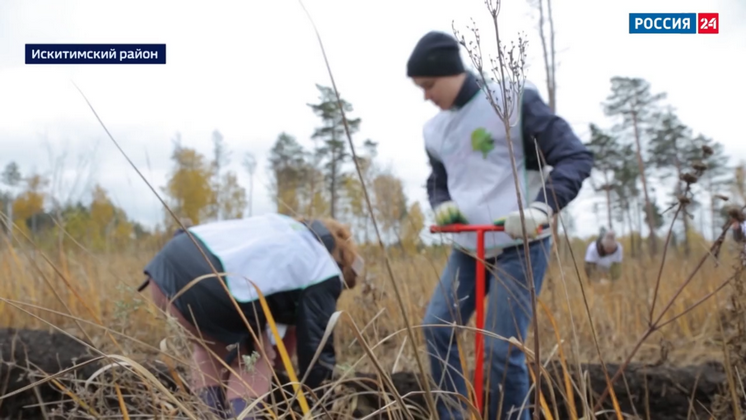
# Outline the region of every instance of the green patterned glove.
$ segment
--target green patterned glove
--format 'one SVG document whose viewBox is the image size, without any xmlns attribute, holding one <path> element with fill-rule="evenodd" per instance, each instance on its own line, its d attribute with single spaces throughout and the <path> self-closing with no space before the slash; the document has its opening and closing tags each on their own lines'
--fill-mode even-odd
<svg viewBox="0 0 746 420">
<path fill-rule="evenodd" d="M 442 226 L 454 224 L 466 224 L 468 223 L 465 217 L 458 208 L 455 202 L 449 201 L 441 204 L 435 208 L 435 222 L 438 226 Z"/>
</svg>

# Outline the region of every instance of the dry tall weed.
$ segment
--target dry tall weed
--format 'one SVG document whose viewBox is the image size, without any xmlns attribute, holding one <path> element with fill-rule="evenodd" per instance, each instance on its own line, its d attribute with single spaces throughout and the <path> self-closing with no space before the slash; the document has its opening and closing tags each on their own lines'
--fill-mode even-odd
<svg viewBox="0 0 746 420">
<path fill-rule="evenodd" d="M 0 252 L 0 275 L 14 280 L 0 285 L 0 314 L 6 326 L 48 329 L 51 324 L 78 336 L 77 319 L 101 353 L 118 354 L 138 360 L 160 354 L 163 338 L 167 339 L 166 357 L 182 367 L 188 364 L 188 352 L 165 318 L 149 304 L 148 299 L 135 293 L 144 264 L 152 257 L 150 253 L 91 254 L 72 250 L 63 257 L 70 268 L 70 287 L 57 278 L 56 270 L 37 257 L 29 246 L 17 246 Z M 539 306 L 546 306 L 552 318 L 540 317 L 538 332 L 532 331 L 528 341 L 538 337 L 548 357 L 556 356 L 561 348 L 571 363 L 598 362 L 593 333 L 588 322 L 577 322 L 574 329 L 568 319 L 586 320 L 586 303 L 599 337 L 599 351 L 607 362 L 623 362 L 632 355 L 634 361 L 655 364 L 685 365 L 723 359 L 719 328 L 720 308 L 728 303 L 727 296 L 717 295 L 659 329 L 640 346 L 633 356 L 634 337 L 639 337 L 650 328 L 645 320 L 650 308 L 648 302 L 659 267 L 640 261 L 628 261 L 621 279 L 611 284 L 586 284 L 586 295 L 581 294 L 580 285 L 584 278 L 564 282 L 567 291 L 557 289 L 555 293 L 566 294 L 557 299 L 547 292 L 538 299 Z M 369 283 L 342 295 L 339 307 L 359 327 L 359 334 L 350 322 L 343 321 L 336 326 L 335 343 L 339 353 L 339 375 L 351 375 L 355 371 L 375 372 L 379 368 L 390 373 L 417 369 L 399 307 L 384 276 L 386 269 L 379 251 L 375 247 L 364 250 L 370 264 Z M 446 259 L 446 254 L 434 250 L 424 254 L 394 256 L 391 266 L 400 282 L 406 314 L 412 320 L 421 319 Z M 672 313 L 683 313 L 700 302 L 703 296 L 710 296 L 730 274 L 727 266 L 737 263 L 737 256 L 726 249 L 719 264 L 709 260 L 693 278 L 689 286 L 680 293 L 671 309 Z M 696 264 L 674 255 L 663 266 L 664 279 L 659 288 L 659 298 L 665 301 L 675 296 Z M 553 261 L 547 276 L 554 276 L 573 271 L 573 261 Z M 461 340 L 466 363 L 473 365 L 472 339 Z M 418 329 L 414 328 L 416 351 L 423 355 L 425 350 Z M 70 288 L 74 288 L 95 313 L 98 323 Z M 567 349 L 567 343 L 573 335 L 578 342 L 578 352 Z M 105 336 L 105 331 L 116 337 L 121 349 Z M 473 335 L 471 322 L 462 333 L 467 336 Z M 576 244 L 573 253 L 583 252 L 583 244 Z M 708 247 L 708 243 L 700 242 L 695 245 L 702 250 Z M 62 261 L 51 260 L 58 266 Z"/>
</svg>

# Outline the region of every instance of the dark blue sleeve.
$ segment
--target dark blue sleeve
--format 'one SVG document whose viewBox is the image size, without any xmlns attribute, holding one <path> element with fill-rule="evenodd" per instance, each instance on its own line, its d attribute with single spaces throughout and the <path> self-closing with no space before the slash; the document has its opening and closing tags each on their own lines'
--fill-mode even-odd
<svg viewBox="0 0 746 420">
<path fill-rule="evenodd" d="M 451 200 L 451 197 L 447 185 L 447 174 L 443 163 L 433 156 L 430 152 L 426 150 L 431 168 L 431 172 L 427 179 L 426 186 L 429 201 L 433 209 L 438 206 L 438 205 Z"/>
<path fill-rule="evenodd" d="M 531 142 L 535 139 L 546 163 L 554 168 L 535 200 L 548 204 L 556 214 L 577 197 L 583 182 L 590 175 L 593 164 L 593 154 L 580 140 L 566 121 L 553 113 L 541 98 L 538 92 L 533 89 L 524 89 L 522 112 L 522 127 L 524 138 Z"/>
</svg>

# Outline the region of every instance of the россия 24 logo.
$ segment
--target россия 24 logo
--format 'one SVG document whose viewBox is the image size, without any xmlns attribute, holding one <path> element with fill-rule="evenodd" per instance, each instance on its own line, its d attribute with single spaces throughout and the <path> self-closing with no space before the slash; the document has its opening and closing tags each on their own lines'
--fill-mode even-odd
<svg viewBox="0 0 746 420">
<path fill-rule="evenodd" d="M 629 13 L 629 34 L 719 34 L 719 13 Z"/>
</svg>

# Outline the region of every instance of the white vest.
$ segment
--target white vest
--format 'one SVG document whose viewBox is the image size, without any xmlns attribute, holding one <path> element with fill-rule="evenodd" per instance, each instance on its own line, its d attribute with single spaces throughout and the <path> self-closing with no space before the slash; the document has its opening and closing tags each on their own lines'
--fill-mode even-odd
<svg viewBox="0 0 746 420">
<path fill-rule="evenodd" d="M 585 259 L 586 262 L 593 263 L 598 265 L 607 269 L 611 267 L 612 263 L 621 263 L 623 256 L 623 248 L 621 244 L 617 242 L 617 248 L 615 252 L 611 254 L 603 256 L 603 257 L 599 255 L 596 241 L 592 241 L 589 245 L 586 252 Z"/>
<path fill-rule="evenodd" d="M 493 224 L 495 220 L 519 209 L 505 127 L 486 95 L 485 90 L 481 90 L 461 109 L 442 111 L 425 124 L 423 132 L 426 149 L 446 166 L 448 190 L 451 197 L 470 224 Z M 514 109 L 511 113 L 511 125 L 510 132 L 522 196 L 524 209 L 535 199 L 542 186 L 542 174 L 537 171 L 526 171 L 520 115 L 521 106 L 520 99 L 513 97 Z M 487 232 L 485 236 L 486 256 L 498 255 L 503 247 L 524 243 L 522 239 L 513 240 L 504 232 Z M 472 251 L 476 251 L 476 233 L 454 234 L 455 246 Z M 499 98 L 500 88 L 496 85 L 492 85 L 493 97 L 504 110 L 503 101 Z M 548 228 L 539 238 L 547 237 L 551 233 Z M 537 89 L 527 82 L 524 89 Z"/>
<path fill-rule="evenodd" d="M 252 280 L 265 296 L 275 293 L 304 288 L 336 276 L 342 276 L 339 267 L 325 247 L 305 225 L 287 216 L 279 214 L 267 214 L 243 219 L 235 219 L 204 224 L 189 228 L 190 232 L 204 242 L 205 246 L 221 261 L 224 269 L 228 288 L 235 299 L 240 302 L 250 302 L 259 298 L 254 286 L 246 280 Z"/>
</svg>

